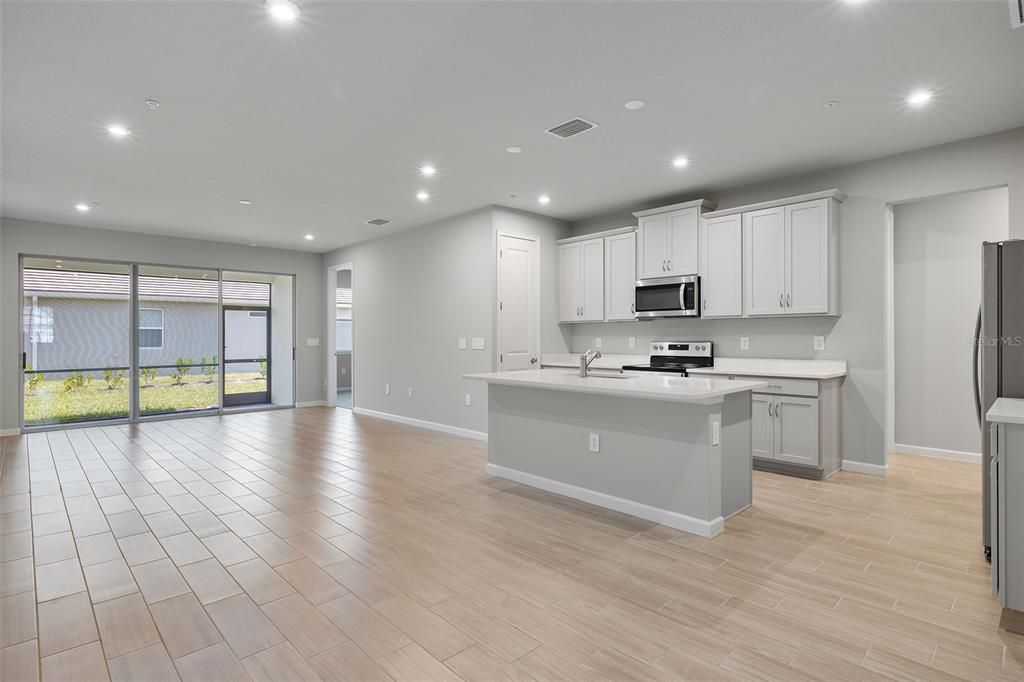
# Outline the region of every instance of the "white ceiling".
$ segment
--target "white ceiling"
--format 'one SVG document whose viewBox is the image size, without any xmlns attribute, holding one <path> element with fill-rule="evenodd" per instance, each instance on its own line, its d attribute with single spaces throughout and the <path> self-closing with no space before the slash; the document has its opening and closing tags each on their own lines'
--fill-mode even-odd
<svg viewBox="0 0 1024 682">
<path fill-rule="evenodd" d="M 304 12 L 295 26 L 274 24 L 257 0 L 198 2 L 30 1 L 2 2 L 3 215 L 89 226 L 323 251 L 493 203 L 521 207 L 572 221 L 646 198 L 704 191 L 901 152 L 1024 125 L 1024 29 L 1011 30 L 1006 0 L 955 2 L 578 2 L 345 2 L 298 0 Z M 601 127 L 565 142 L 544 133 L 543 129 L 579 115 Z M 936 96 L 926 108 L 910 110 L 902 100 L 915 87 L 933 88 Z M 129 139 L 113 140 L 104 129 L 115 120 L 135 131 Z M 417 167 L 428 160 L 440 169 L 433 179 L 420 178 Z M 679 153 L 691 157 L 690 168 L 675 170 L 669 161 Z M 86 215 L 73 210 L 80 200 L 101 204 Z M 627 111 L 623 105 L 629 99 L 646 100 L 643 110 Z M 395 221 L 383 229 L 364 224 L 377 216 Z M 426 204 L 414 199 L 420 188 L 433 194 Z M 535 199 L 544 191 L 554 199 L 544 208 Z M 841 102 L 831 113 L 822 107 L 829 99 Z M 510 144 L 525 148 L 519 155 L 505 153 Z M 146 107 L 148 97 L 161 101 L 157 111 Z"/>
</svg>

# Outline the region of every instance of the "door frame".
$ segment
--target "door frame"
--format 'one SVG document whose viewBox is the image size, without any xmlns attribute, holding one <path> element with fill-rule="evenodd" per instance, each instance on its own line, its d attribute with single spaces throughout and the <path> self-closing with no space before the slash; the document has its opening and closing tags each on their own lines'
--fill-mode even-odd
<svg viewBox="0 0 1024 682">
<path fill-rule="evenodd" d="M 498 371 L 502 371 L 502 335 L 500 298 L 501 284 L 501 270 L 499 262 L 500 254 L 500 242 L 502 237 L 518 239 L 533 242 L 536 248 L 534 260 L 534 276 L 531 285 L 531 296 L 534 306 L 535 341 L 537 350 L 537 369 L 541 366 L 541 283 L 542 244 L 539 237 L 532 235 L 527 235 L 500 230 L 496 230 L 494 241 L 494 281 L 495 341 L 494 345 L 493 366 Z"/>
<path fill-rule="evenodd" d="M 221 305 L 221 344 L 220 365 L 223 369 L 221 373 L 220 386 L 220 404 L 222 408 L 249 407 L 271 404 L 273 363 L 272 356 L 272 309 L 269 303 L 265 306 L 257 305 Z M 226 355 L 226 313 L 228 311 L 262 311 L 266 313 L 266 359 L 267 367 L 266 378 L 265 401 L 259 403 L 241 402 L 237 403 L 229 402 L 226 390 L 226 366 L 228 362 Z M 254 391 L 251 395 L 255 395 Z"/>
<path fill-rule="evenodd" d="M 349 270 L 352 274 L 353 282 L 353 297 L 355 288 L 354 267 L 352 260 L 327 266 L 326 271 L 325 299 L 326 304 L 325 363 L 326 374 L 324 378 L 326 405 L 337 408 L 337 360 L 336 349 L 337 341 L 336 318 L 336 301 L 337 275 L 338 271 Z M 355 371 L 356 343 L 356 307 L 353 302 L 352 311 L 352 349 L 351 353 L 352 363 L 351 381 L 352 409 L 356 409 L 356 375 Z"/>
</svg>

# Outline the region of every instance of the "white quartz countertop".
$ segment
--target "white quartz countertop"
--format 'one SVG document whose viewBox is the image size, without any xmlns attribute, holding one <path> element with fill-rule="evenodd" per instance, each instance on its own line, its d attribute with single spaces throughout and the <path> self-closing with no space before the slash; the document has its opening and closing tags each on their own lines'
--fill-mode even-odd
<svg viewBox="0 0 1024 682">
<path fill-rule="evenodd" d="M 763 382 L 740 381 L 708 377 L 683 377 L 660 375 L 629 376 L 625 375 L 579 377 L 576 372 L 560 368 L 549 369 L 485 373 L 464 375 L 465 379 L 485 381 L 490 384 L 528 388 L 603 395 L 618 397 L 701 404 L 721 403 L 725 396 L 739 392 L 756 390 L 765 386 Z"/>
<path fill-rule="evenodd" d="M 1001 397 L 996 399 L 992 406 L 987 413 L 986 418 L 988 422 L 1001 423 L 1024 424 L 1024 399 L 1016 399 Z"/>
<path fill-rule="evenodd" d="M 597 359 L 590 365 L 592 369 L 611 369 L 618 370 L 627 365 L 645 364 L 649 362 L 649 357 L 645 355 L 607 354 Z M 543 367 L 557 367 L 578 368 L 580 354 L 561 353 L 557 354 L 542 354 L 541 363 Z"/>
<path fill-rule="evenodd" d="M 765 377 L 815 379 L 820 380 L 844 377 L 847 373 L 847 362 L 842 360 L 804 360 L 745 358 L 727 358 L 715 357 L 714 367 L 689 370 L 688 374 L 713 375 L 737 375 Z"/>
</svg>

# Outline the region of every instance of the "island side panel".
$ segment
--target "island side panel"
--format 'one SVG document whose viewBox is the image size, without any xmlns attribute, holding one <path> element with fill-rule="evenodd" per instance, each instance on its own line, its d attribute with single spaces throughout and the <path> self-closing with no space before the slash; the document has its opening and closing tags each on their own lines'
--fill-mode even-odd
<svg viewBox="0 0 1024 682">
<path fill-rule="evenodd" d="M 584 394 L 491 384 L 489 388 L 488 472 L 704 535 L 713 535 L 721 530 L 721 472 L 716 449 L 710 447 L 711 414 L 719 415 L 721 406 Z M 589 452 L 589 433 L 600 435 L 600 453 Z M 641 508 L 617 504 L 622 499 Z"/>
<path fill-rule="evenodd" d="M 751 429 L 752 407 L 750 391 L 727 395 L 722 407 L 722 431 L 721 450 L 722 472 L 722 516 L 727 518 L 752 505 L 752 473 L 753 467 Z"/>
</svg>

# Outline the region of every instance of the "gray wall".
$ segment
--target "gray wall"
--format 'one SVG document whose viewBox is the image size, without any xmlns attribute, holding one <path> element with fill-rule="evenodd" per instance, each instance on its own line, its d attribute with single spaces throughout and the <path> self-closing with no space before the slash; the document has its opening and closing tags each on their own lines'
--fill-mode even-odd
<svg viewBox="0 0 1024 682">
<path fill-rule="evenodd" d="M 658 336 L 713 340 L 721 356 L 846 359 L 850 370 L 842 391 L 842 434 L 843 458 L 873 464 L 884 464 L 885 366 L 885 215 L 889 204 L 975 189 L 1007 186 L 1011 236 L 1024 237 L 1024 128 L 863 163 L 736 189 L 649 199 L 618 211 L 573 224 L 574 235 L 635 223 L 631 211 L 703 196 L 718 202 L 720 209 L 836 187 L 850 196 L 842 207 L 840 235 L 841 318 L 828 318 L 673 321 L 572 325 L 571 350 L 578 353 L 593 345 L 595 336 L 602 336 L 605 352 L 627 352 L 627 337 L 636 336 L 641 354 L 644 342 Z M 826 351 L 813 352 L 813 335 L 826 335 Z M 750 336 L 750 351 L 739 351 L 739 336 Z"/>
<path fill-rule="evenodd" d="M 5 349 L 15 349 L 2 356 L 0 388 L 3 398 L 0 428 L 18 428 L 18 420 L 20 359 L 17 355 L 21 322 L 18 301 L 18 254 L 26 254 L 87 259 L 130 261 L 260 272 L 271 272 L 296 275 L 297 377 L 297 402 L 323 400 L 322 346 L 306 346 L 305 338 L 322 338 L 324 301 L 322 261 L 320 254 L 253 247 L 215 242 L 95 229 L 4 218 L 0 223 L 0 242 L 2 249 L 0 292 L 0 338 Z"/>
<path fill-rule="evenodd" d="M 488 207 L 386 237 L 350 246 L 324 255 L 322 267 L 352 261 L 354 309 L 354 351 L 353 390 L 357 407 L 479 431 L 487 430 L 486 385 L 461 379 L 463 374 L 490 371 L 494 365 L 495 237 L 497 230 L 540 237 L 543 293 L 555 291 L 555 240 L 568 232 L 568 224 L 542 216 L 500 208 Z M 555 303 L 545 295 L 542 307 L 542 345 L 551 352 L 566 351 L 568 341 L 557 326 Z M 458 337 L 485 337 L 486 350 L 458 350 Z M 464 394 L 472 394 L 472 406 L 464 406 Z M 385 395 L 384 386 L 391 384 L 391 395 Z M 414 397 L 408 397 L 408 387 L 414 388 Z"/>
<path fill-rule="evenodd" d="M 972 343 L 977 310 L 981 294 L 981 242 L 1006 239 L 1009 233 L 1007 188 L 999 188 L 901 204 L 894 207 L 895 442 L 899 445 L 980 453 L 981 434 L 973 401 Z"/>
</svg>

